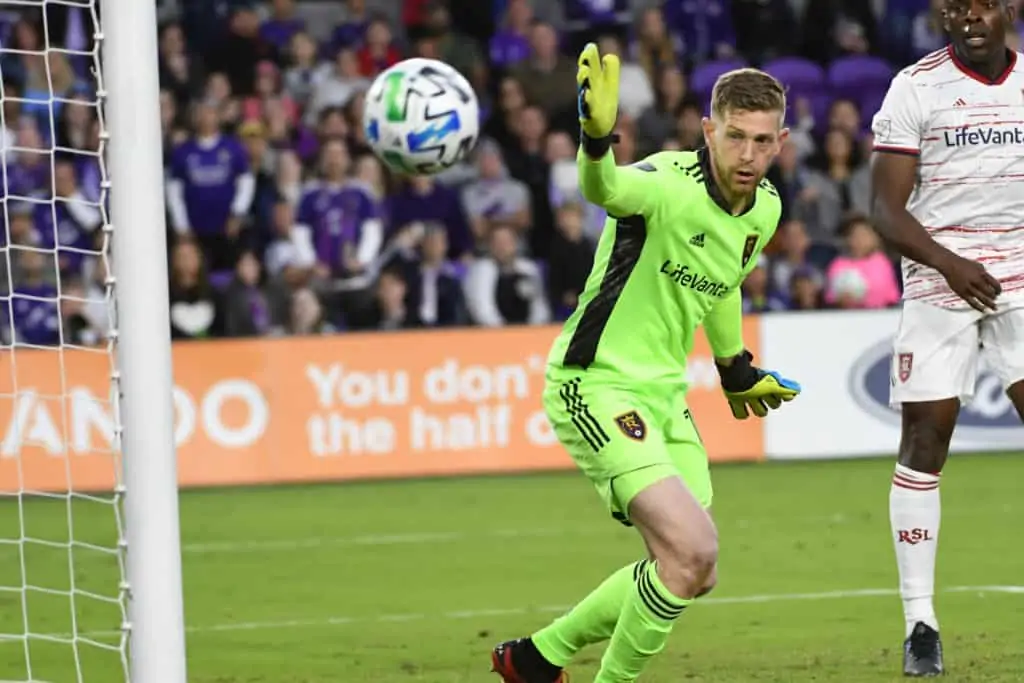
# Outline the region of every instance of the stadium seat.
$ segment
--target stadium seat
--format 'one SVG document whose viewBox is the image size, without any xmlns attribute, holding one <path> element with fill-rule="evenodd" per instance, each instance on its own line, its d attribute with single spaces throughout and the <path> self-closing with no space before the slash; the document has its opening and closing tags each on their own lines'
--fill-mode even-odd
<svg viewBox="0 0 1024 683">
<path fill-rule="evenodd" d="M 787 121 L 794 124 L 793 113 L 793 106 L 797 99 L 806 98 L 810 103 L 817 125 L 821 126 L 827 119 L 831 98 L 828 93 L 826 73 L 822 67 L 813 61 L 798 57 L 782 57 L 767 62 L 762 69 L 783 83 L 787 90 Z"/>
<path fill-rule="evenodd" d="M 741 59 L 711 60 L 695 67 L 689 78 L 690 89 L 701 103 L 704 112 L 709 111 L 712 90 L 716 80 L 723 74 L 731 70 L 744 67 L 748 65 L 746 61 Z"/>
<path fill-rule="evenodd" d="M 847 98 L 857 102 L 861 110 L 862 119 L 869 121 L 878 110 L 894 74 L 894 68 L 882 58 L 866 55 L 851 55 L 837 59 L 830 64 L 827 71 L 828 86 L 833 98 Z"/>
</svg>

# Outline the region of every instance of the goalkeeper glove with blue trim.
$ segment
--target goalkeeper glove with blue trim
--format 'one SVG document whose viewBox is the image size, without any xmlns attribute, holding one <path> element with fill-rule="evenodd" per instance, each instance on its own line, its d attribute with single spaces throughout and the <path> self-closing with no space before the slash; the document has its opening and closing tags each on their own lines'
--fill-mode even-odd
<svg viewBox="0 0 1024 683">
<path fill-rule="evenodd" d="M 739 420 L 747 419 L 751 413 L 758 417 L 765 417 L 770 410 L 779 408 L 783 403 L 793 400 L 801 391 L 801 386 L 796 382 L 782 377 L 776 372 L 763 370 L 752 365 L 753 356 L 749 351 L 745 351 L 733 359 L 732 363 L 728 365 L 716 364 L 721 379 L 722 387 L 734 417 Z"/>
<path fill-rule="evenodd" d="M 578 61 L 577 79 L 578 101 L 578 114 L 586 147 L 588 140 L 596 144 L 587 152 L 606 151 L 610 146 L 618 112 L 619 99 L 620 61 L 616 55 L 608 54 L 601 57 L 595 43 L 588 43 L 581 52 Z M 596 158 L 602 154 L 591 154 Z"/>
</svg>

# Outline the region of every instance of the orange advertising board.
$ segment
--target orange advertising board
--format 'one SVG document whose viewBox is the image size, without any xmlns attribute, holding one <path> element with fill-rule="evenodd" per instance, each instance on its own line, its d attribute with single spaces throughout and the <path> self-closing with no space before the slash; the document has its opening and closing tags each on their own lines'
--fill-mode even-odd
<svg viewBox="0 0 1024 683">
<path fill-rule="evenodd" d="M 173 349 L 175 432 L 181 486 L 228 485 L 389 477 L 407 477 L 572 468 L 572 462 L 557 443 L 541 408 L 544 362 L 556 327 L 511 328 L 338 335 L 326 337 L 176 343 Z M 93 490 L 109 488 L 114 480 L 111 441 L 115 425 L 109 391 L 111 366 L 105 351 L 17 351 L 0 354 L 0 490 Z M 728 411 L 703 334 L 691 359 L 689 403 L 713 460 L 757 459 L 763 456 L 763 436 L 760 421 L 735 422 Z M 752 319 L 746 326 L 746 342 L 756 350 L 758 325 Z"/>
</svg>

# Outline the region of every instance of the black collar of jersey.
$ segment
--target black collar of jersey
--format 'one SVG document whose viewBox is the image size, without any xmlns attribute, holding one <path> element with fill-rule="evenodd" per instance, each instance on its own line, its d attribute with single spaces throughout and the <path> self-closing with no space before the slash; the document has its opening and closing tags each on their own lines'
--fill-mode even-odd
<svg viewBox="0 0 1024 683">
<path fill-rule="evenodd" d="M 708 194 L 715 203 L 724 211 L 731 216 L 733 216 L 731 209 L 715 179 L 712 169 L 712 165 L 710 152 L 707 147 L 702 147 L 697 150 L 698 158 L 702 171 L 705 187 Z M 744 215 L 752 210 L 756 202 L 757 193 L 756 188 L 748 206 L 736 216 L 740 216 Z"/>
</svg>

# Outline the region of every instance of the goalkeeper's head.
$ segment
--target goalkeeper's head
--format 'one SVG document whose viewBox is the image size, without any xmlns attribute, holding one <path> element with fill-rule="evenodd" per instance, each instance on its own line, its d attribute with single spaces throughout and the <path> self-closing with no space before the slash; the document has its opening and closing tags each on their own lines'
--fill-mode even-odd
<svg viewBox="0 0 1024 683">
<path fill-rule="evenodd" d="M 738 201 L 753 194 L 779 152 L 789 131 L 783 126 L 786 107 L 785 89 L 778 80 L 761 70 L 750 68 L 741 68 L 723 74 L 717 81 L 712 91 L 711 116 L 703 119 L 703 129 L 705 141 L 711 153 L 717 180 L 729 200 Z"/>
</svg>

